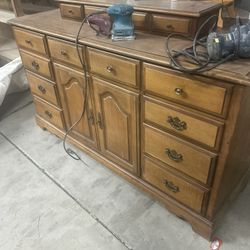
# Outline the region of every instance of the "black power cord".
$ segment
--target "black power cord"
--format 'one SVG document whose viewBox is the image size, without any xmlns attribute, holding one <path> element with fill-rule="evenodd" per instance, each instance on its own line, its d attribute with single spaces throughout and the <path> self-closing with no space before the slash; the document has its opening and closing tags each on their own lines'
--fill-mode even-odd
<svg viewBox="0 0 250 250">
<path fill-rule="evenodd" d="M 75 126 L 81 121 L 85 114 L 87 110 L 88 102 L 89 81 L 89 79 L 87 75 L 87 68 L 85 63 L 84 62 L 83 57 L 81 54 L 80 46 L 79 41 L 81 31 L 85 23 L 88 23 L 88 19 L 90 16 L 103 14 L 107 12 L 103 11 L 100 11 L 98 12 L 92 13 L 84 18 L 81 24 L 77 34 L 76 39 L 75 45 L 77 50 L 77 54 L 78 56 L 83 69 L 84 74 L 84 78 L 85 82 L 83 92 L 84 97 L 84 101 L 82 111 L 80 116 L 78 120 L 66 131 L 63 141 L 63 147 L 66 153 L 71 157 L 76 160 L 81 160 L 80 156 L 73 150 L 71 148 L 67 147 L 66 146 L 66 141 L 68 136 Z"/>
<path fill-rule="evenodd" d="M 212 26 L 209 31 L 210 32 L 215 30 L 217 25 L 218 19 L 218 15 L 213 15 L 206 20 L 198 29 L 193 40 L 189 37 L 181 34 L 175 33 L 170 34 L 167 38 L 166 43 L 166 47 L 167 53 L 171 61 L 171 67 L 184 73 L 194 74 L 199 73 L 213 69 L 223 63 L 231 59 L 237 55 L 237 52 L 228 56 L 224 58 L 219 61 L 215 61 L 211 59 L 207 52 L 197 51 L 197 46 L 200 46 L 206 49 L 206 37 L 198 39 L 201 33 L 204 28 L 210 21 L 215 20 Z M 171 50 L 169 47 L 170 39 L 174 37 L 177 38 L 179 37 L 188 40 L 192 41 L 192 46 L 181 50 Z M 187 59 L 187 63 L 194 65 L 194 67 L 188 67 L 184 66 L 184 62 L 179 59 L 181 57 Z"/>
</svg>

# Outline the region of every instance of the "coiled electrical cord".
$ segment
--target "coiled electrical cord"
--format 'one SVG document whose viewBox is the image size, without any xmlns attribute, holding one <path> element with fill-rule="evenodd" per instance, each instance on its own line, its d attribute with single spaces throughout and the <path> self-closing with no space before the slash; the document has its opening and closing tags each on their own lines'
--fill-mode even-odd
<svg viewBox="0 0 250 250">
<path fill-rule="evenodd" d="M 78 56 L 83 69 L 84 75 L 85 84 L 83 89 L 84 101 L 81 114 L 78 120 L 66 131 L 63 141 L 63 147 L 66 153 L 71 157 L 76 160 L 81 160 L 80 156 L 73 150 L 71 148 L 67 147 L 66 146 L 66 141 L 68 136 L 75 126 L 81 121 L 85 114 L 87 110 L 88 102 L 89 81 L 89 79 L 87 75 L 87 69 L 85 64 L 81 55 L 81 51 L 79 47 L 80 47 L 79 40 L 81 31 L 85 23 L 88 23 L 88 19 L 90 16 L 103 14 L 107 12 L 104 11 L 100 11 L 91 14 L 85 17 L 81 23 L 80 27 L 77 34 L 76 39 L 75 45 L 77 50 L 77 54 Z"/>
<path fill-rule="evenodd" d="M 197 51 L 197 46 L 200 46 L 206 49 L 206 37 L 199 39 L 200 34 L 203 29 L 211 20 L 215 20 L 212 26 L 209 31 L 210 32 L 215 30 L 217 25 L 218 19 L 218 15 L 213 15 L 206 20 L 198 29 L 193 40 L 190 38 L 184 35 L 176 33 L 173 33 L 168 36 L 166 42 L 166 47 L 167 53 L 171 61 L 171 67 L 184 73 L 194 74 L 199 73 L 210 70 L 231 59 L 236 56 L 237 52 L 224 58 L 219 61 L 215 61 L 211 59 L 207 52 Z M 176 38 L 180 37 L 192 41 L 192 46 L 181 50 L 171 50 L 169 47 L 170 39 L 174 37 Z M 194 65 L 194 67 L 185 67 L 182 61 L 178 59 L 181 57 L 187 59 L 188 63 Z"/>
</svg>

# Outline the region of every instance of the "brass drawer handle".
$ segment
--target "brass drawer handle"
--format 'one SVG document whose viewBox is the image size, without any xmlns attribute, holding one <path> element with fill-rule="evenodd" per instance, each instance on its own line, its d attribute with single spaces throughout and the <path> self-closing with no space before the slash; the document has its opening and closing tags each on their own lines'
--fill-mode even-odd
<svg viewBox="0 0 250 250">
<path fill-rule="evenodd" d="M 52 113 L 47 110 L 43 113 L 45 113 L 45 115 L 47 115 L 50 120 L 53 116 Z"/>
<path fill-rule="evenodd" d="M 108 65 L 106 68 L 107 72 L 111 73 L 114 69 L 113 69 L 112 65 Z"/>
<path fill-rule="evenodd" d="M 69 9 L 68 12 L 68 13 L 73 14 L 74 13 L 73 10 Z"/>
<path fill-rule="evenodd" d="M 183 131 L 187 129 L 187 123 L 184 121 L 182 121 L 177 117 L 168 116 L 167 122 L 175 129 L 179 131 Z"/>
<path fill-rule="evenodd" d="M 68 56 L 67 52 L 65 50 L 61 50 L 60 52 L 62 56 Z"/>
<path fill-rule="evenodd" d="M 88 120 L 91 125 L 94 125 L 94 115 L 92 110 L 90 110 L 88 116 Z"/>
<path fill-rule="evenodd" d="M 43 94 L 46 94 L 46 90 L 43 86 L 39 85 L 38 86 L 39 91 Z"/>
<path fill-rule="evenodd" d="M 33 46 L 32 45 L 32 41 L 30 40 L 25 40 L 26 44 Z"/>
<path fill-rule="evenodd" d="M 175 94 L 179 96 L 182 96 L 184 92 L 182 88 L 175 88 Z"/>
<path fill-rule="evenodd" d="M 167 180 L 165 180 L 165 186 L 171 191 L 175 193 L 179 192 L 180 191 L 178 186 L 174 185 L 173 182 L 171 182 Z"/>
<path fill-rule="evenodd" d="M 38 71 L 40 67 L 40 66 L 36 61 L 32 61 L 32 67 L 36 70 Z"/>
<path fill-rule="evenodd" d="M 169 30 L 173 30 L 172 31 L 175 29 L 173 25 L 169 24 L 167 26 L 166 24 L 166 28 Z"/>
<path fill-rule="evenodd" d="M 167 154 L 169 158 L 170 159 L 176 162 L 180 162 L 183 161 L 183 155 L 178 153 L 174 150 L 172 150 L 168 148 L 165 150 L 166 155 Z"/>
</svg>

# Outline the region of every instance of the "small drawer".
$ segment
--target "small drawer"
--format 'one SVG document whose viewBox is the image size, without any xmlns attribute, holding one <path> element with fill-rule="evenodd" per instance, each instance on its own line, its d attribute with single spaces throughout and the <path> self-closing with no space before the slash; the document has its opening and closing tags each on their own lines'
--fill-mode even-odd
<svg viewBox="0 0 250 250">
<path fill-rule="evenodd" d="M 48 81 L 43 78 L 36 76 L 33 74 L 27 71 L 26 74 L 27 78 L 29 82 L 30 88 L 33 94 L 38 96 L 55 105 L 58 106 L 58 102 L 56 92 L 56 88 L 55 83 L 51 82 Z"/>
<path fill-rule="evenodd" d="M 109 79 L 121 82 L 127 85 L 133 86 L 137 86 L 139 81 L 139 61 L 116 55 L 93 49 L 88 48 L 88 53 L 90 65 L 90 69 L 92 73 L 95 73 Z"/>
<path fill-rule="evenodd" d="M 63 121 L 62 110 L 57 108 L 56 107 L 42 101 L 41 99 L 34 96 L 34 102 L 37 114 L 38 115 L 52 124 L 61 129 L 64 129 L 64 125 Z"/>
<path fill-rule="evenodd" d="M 14 28 L 13 30 L 17 45 L 21 48 L 23 48 L 40 53 L 41 54 L 45 55 L 47 54 L 45 38 L 45 35 L 40 34 L 24 30 L 18 28 Z"/>
<path fill-rule="evenodd" d="M 212 153 L 202 150 L 201 149 L 183 141 L 174 136 L 147 125 L 144 125 L 144 153 L 164 163 L 187 175 L 188 175 L 205 184 L 210 184 L 210 170 L 215 164 L 216 155 Z"/>
<path fill-rule="evenodd" d="M 101 11 L 105 11 L 106 8 L 99 7 L 93 6 L 86 6 L 88 5 L 84 6 L 84 9 L 85 17 L 93 13 Z M 101 14 L 104 15 L 109 15 L 107 14 Z"/>
<path fill-rule="evenodd" d="M 34 72 L 50 79 L 53 79 L 52 68 L 52 66 L 50 60 L 27 52 L 22 50 L 20 50 L 20 53 L 24 67 Z"/>
<path fill-rule="evenodd" d="M 51 56 L 54 59 L 63 62 L 82 68 L 81 62 L 80 62 L 76 47 L 74 44 L 50 38 L 48 38 L 48 43 Z M 84 47 L 79 47 L 80 54 L 82 57 L 84 53 L 83 48 Z"/>
<path fill-rule="evenodd" d="M 136 29 L 143 30 L 148 29 L 148 25 L 149 26 L 147 22 L 147 14 L 142 12 L 134 12 L 132 16 L 133 22 L 134 25 Z"/>
<path fill-rule="evenodd" d="M 168 104 L 149 98 L 144 98 L 144 116 L 145 122 L 152 123 L 152 124 L 174 132 L 180 135 L 194 140 L 208 146 L 212 148 L 218 149 L 220 142 L 223 128 L 224 124 L 209 119 L 190 112 L 183 109 L 178 109 L 172 105 Z"/>
<path fill-rule="evenodd" d="M 149 64 L 144 64 L 143 69 L 144 86 L 145 90 L 160 97 L 165 98 L 181 103 L 186 104 L 199 109 L 207 111 L 224 116 L 226 112 L 230 98 L 231 89 L 231 85 L 223 83 L 216 85 L 215 80 L 206 79 L 198 76 L 185 76 L 181 73 L 166 69 L 166 68 Z"/>
<path fill-rule="evenodd" d="M 65 4 L 60 4 L 60 6 L 61 16 L 67 18 L 73 19 L 82 20 L 84 16 L 83 11 L 83 7 L 81 5 Z"/>
<path fill-rule="evenodd" d="M 168 33 L 178 33 L 187 34 L 189 33 L 190 27 L 192 21 L 190 18 L 176 17 L 172 17 L 170 16 L 153 14 L 152 17 L 152 31 Z"/>
<path fill-rule="evenodd" d="M 147 158 L 145 157 L 142 172 L 142 178 L 149 183 L 160 190 L 192 209 L 199 213 L 201 213 L 203 205 L 203 201 L 206 195 L 206 191 L 201 189 L 197 186 L 190 183 L 180 177 L 173 174 L 157 165 Z"/>
</svg>

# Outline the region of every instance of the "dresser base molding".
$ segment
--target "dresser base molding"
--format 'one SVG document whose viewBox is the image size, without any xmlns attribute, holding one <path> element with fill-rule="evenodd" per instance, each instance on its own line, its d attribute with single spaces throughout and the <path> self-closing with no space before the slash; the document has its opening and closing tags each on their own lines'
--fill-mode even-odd
<svg viewBox="0 0 250 250">
<path fill-rule="evenodd" d="M 80 149 L 94 159 L 107 167 L 112 170 L 117 174 L 136 186 L 137 187 L 151 196 L 152 198 L 156 199 L 165 205 L 167 209 L 181 219 L 187 221 L 192 227 L 193 231 L 197 233 L 208 240 L 212 238 L 215 226 L 214 227 L 214 223 L 199 215 L 187 208 L 168 196 L 159 191 L 141 179 L 129 173 L 97 152 L 87 147 L 80 143 L 75 139 L 70 136 L 68 136 L 66 141 Z M 36 115 L 36 119 L 37 125 L 43 129 L 48 131 L 62 139 L 63 139 L 65 133 L 45 120 L 40 117 Z"/>
</svg>

